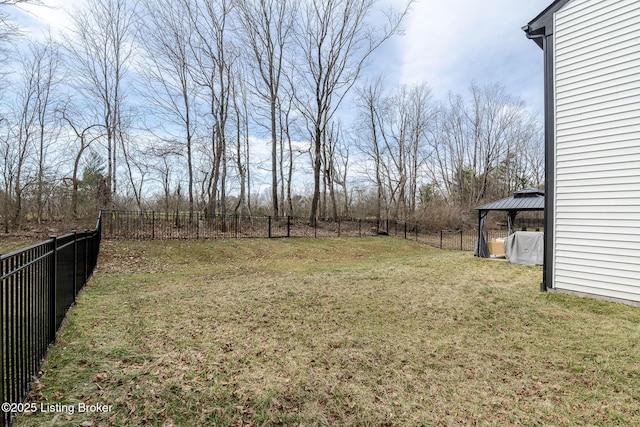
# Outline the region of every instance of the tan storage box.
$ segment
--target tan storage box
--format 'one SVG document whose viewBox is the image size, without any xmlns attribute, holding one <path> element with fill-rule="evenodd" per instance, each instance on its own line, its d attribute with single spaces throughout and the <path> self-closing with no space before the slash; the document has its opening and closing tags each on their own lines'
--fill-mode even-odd
<svg viewBox="0 0 640 427">
<path fill-rule="evenodd" d="M 491 256 L 502 257 L 506 256 L 505 255 L 504 250 L 504 241 L 498 241 L 494 242 L 487 242 L 488 249 Z"/>
</svg>

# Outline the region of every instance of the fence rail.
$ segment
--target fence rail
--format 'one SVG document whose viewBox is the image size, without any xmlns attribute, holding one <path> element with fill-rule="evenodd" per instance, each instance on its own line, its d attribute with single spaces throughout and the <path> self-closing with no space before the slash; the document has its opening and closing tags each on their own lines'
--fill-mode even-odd
<svg viewBox="0 0 640 427">
<path fill-rule="evenodd" d="M 0 294 L 0 370 L 2 374 L 0 390 L 4 426 L 9 426 L 29 390 L 30 384 L 38 372 L 40 365 L 68 310 L 94 270 L 98 256 L 101 234 L 101 217 L 92 231 L 76 232 L 60 237 L 53 237 L 48 240 L 8 254 L 0 256 L 1 289 Z"/>
<path fill-rule="evenodd" d="M 105 239 L 120 240 L 220 239 L 231 238 L 325 237 L 363 237 L 384 234 L 414 240 L 440 249 L 474 251 L 477 235 L 477 230 L 431 230 L 416 224 L 390 220 L 360 219 L 341 219 L 334 221 L 315 220 L 311 222 L 307 219 L 290 217 L 254 216 L 224 216 L 207 217 L 200 212 L 188 213 L 170 213 L 123 211 L 104 211 L 102 215 L 103 225 L 103 235 Z M 485 231 L 485 238 L 507 237 L 506 230 Z"/>
</svg>

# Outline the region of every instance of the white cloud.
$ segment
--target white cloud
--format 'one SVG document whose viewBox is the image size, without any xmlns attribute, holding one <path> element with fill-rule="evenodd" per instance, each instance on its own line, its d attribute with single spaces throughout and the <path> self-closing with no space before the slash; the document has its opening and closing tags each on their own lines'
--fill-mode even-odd
<svg viewBox="0 0 640 427">
<path fill-rule="evenodd" d="M 397 54 L 400 64 L 397 82 L 410 84 L 424 82 L 433 88 L 436 96 L 441 99 L 450 91 L 461 93 L 466 91 L 473 80 L 480 85 L 500 82 L 514 95 L 522 97 L 535 110 L 542 110 L 542 84 L 543 60 L 541 50 L 531 41 L 527 39 L 521 28 L 549 5 L 553 0 L 449 0 L 445 1 L 423 0 L 414 4 L 405 24 L 405 36 L 398 39 L 397 46 L 401 52 Z"/>
<path fill-rule="evenodd" d="M 391 39 L 377 51 L 367 72 L 368 75 L 384 75 L 388 84 L 414 84 L 425 82 L 433 89 L 435 97 L 443 100 L 449 91 L 465 93 L 472 81 L 482 85 L 498 82 L 502 83 L 511 94 L 522 97 L 533 110 L 542 111 L 543 93 L 543 60 L 541 50 L 531 41 L 526 39 L 521 27 L 552 3 L 552 0 L 418 0 L 413 4 L 404 24 L 405 34 Z M 68 11 L 83 4 L 87 0 L 43 0 L 47 7 L 23 6 L 28 13 L 20 13 L 32 35 L 49 24 L 54 34 L 66 28 L 70 20 Z M 400 8 L 407 0 L 382 0 L 382 7 L 391 3 Z"/>
<path fill-rule="evenodd" d="M 62 30 L 66 30 L 70 21 L 69 12 L 73 10 L 75 7 L 83 4 L 86 0 L 44 0 L 42 5 L 37 5 L 28 3 L 20 6 L 19 8 L 13 8 L 12 12 L 17 18 L 18 22 L 29 37 L 36 38 L 44 37 L 50 29 L 52 34 L 56 36 L 60 34 Z"/>
</svg>

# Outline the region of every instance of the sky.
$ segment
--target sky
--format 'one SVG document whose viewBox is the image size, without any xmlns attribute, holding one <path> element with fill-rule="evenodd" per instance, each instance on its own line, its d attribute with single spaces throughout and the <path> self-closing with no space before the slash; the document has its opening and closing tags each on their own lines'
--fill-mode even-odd
<svg viewBox="0 0 640 427">
<path fill-rule="evenodd" d="M 367 71 L 367 75 L 384 75 L 387 85 L 425 83 L 431 88 L 436 99 L 444 100 L 449 92 L 464 94 L 473 81 L 480 86 L 496 83 L 503 84 L 510 94 L 522 98 L 529 109 L 540 114 L 543 110 L 543 59 L 541 49 L 532 41 L 527 39 L 521 28 L 548 6 L 553 0 L 416 0 L 404 22 L 404 34 L 393 38 L 377 52 Z M 43 26 L 50 25 L 54 32 L 64 27 L 68 20 L 63 9 L 82 4 L 86 0 L 42 0 L 50 8 L 28 7 L 31 17 L 21 17 L 30 33 L 36 36 Z M 391 0 L 393 4 L 400 5 L 405 0 Z"/>
<path fill-rule="evenodd" d="M 392 38 L 376 51 L 363 77 L 371 79 L 382 76 L 387 88 L 403 84 L 409 85 L 426 83 L 431 89 L 435 101 L 445 101 L 450 92 L 463 95 L 468 94 L 471 83 L 482 86 L 498 83 L 503 84 L 508 93 L 524 100 L 526 108 L 543 120 L 543 51 L 532 41 L 527 39 L 521 28 L 551 4 L 552 0 L 415 0 L 403 24 L 403 34 Z M 47 7 L 26 6 L 26 12 L 12 12 L 29 37 L 43 38 L 48 26 L 54 34 L 64 31 L 71 21 L 66 11 L 82 6 L 87 0 L 41 0 Z M 387 4 L 391 3 L 398 8 L 408 0 L 378 0 Z M 347 121 L 352 112 L 350 108 L 343 108 L 341 113 Z M 268 187 L 268 178 L 265 172 L 264 187 Z M 261 173 L 257 171 L 253 173 L 254 181 Z M 270 158 L 265 150 L 265 158 Z M 266 143 L 262 149 L 267 150 Z"/>
<path fill-rule="evenodd" d="M 532 41 L 527 39 L 521 28 L 551 4 L 551 0 L 420 0 L 414 4 L 405 24 L 405 35 L 395 40 L 399 54 L 398 62 L 400 66 L 398 72 L 401 83 L 413 83 L 425 81 L 433 89 L 436 99 L 446 97 L 448 92 L 465 93 L 472 82 L 482 86 L 498 82 L 504 85 L 510 94 L 522 98 L 530 109 L 537 112 L 543 112 L 543 51 Z"/>
</svg>

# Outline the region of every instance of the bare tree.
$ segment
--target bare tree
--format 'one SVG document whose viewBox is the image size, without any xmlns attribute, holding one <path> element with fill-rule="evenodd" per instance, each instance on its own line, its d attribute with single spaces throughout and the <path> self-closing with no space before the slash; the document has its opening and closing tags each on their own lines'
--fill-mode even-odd
<svg viewBox="0 0 640 427">
<path fill-rule="evenodd" d="M 415 212 L 418 187 L 418 179 L 425 161 L 426 135 L 433 114 L 430 106 L 431 90 L 424 84 L 411 87 L 402 85 L 389 101 L 391 106 L 388 132 L 383 132 L 387 152 L 391 161 L 388 170 L 393 171 L 392 186 L 391 190 L 395 197 L 394 217 L 405 220 Z M 390 137 L 386 137 L 388 133 Z"/>
<path fill-rule="evenodd" d="M 35 184 L 33 196 L 36 205 L 35 214 L 38 222 L 42 221 L 46 194 L 45 187 L 49 187 L 45 174 L 49 168 L 47 158 L 51 147 L 57 136 L 56 128 L 53 124 L 52 106 L 55 102 L 54 95 L 57 80 L 58 52 L 54 43 L 50 39 L 45 42 L 29 42 L 23 51 L 19 51 L 15 63 L 16 79 L 11 86 L 8 102 L 10 111 L 5 119 L 11 135 L 7 143 L 13 145 L 5 150 L 6 155 L 12 158 L 11 164 L 5 166 L 14 172 L 11 177 L 13 194 L 7 194 L 7 198 L 14 197 L 14 221 L 19 222 L 22 216 L 23 202 L 23 191 L 27 185 Z M 28 175 L 29 182 L 24 181 Z"/>
<path fill-rule="evenodd" d="M 36 181 L 37 168 L 28 168 L 28 160 L 34 153 L 38 153 L 39 132 L 41 131 L 40 121 L 44 119 L 43 113 L 48 107 L 48 96 L 51 84 L 43 85 L 40 80 L 42 73 L 48 74 L 43 63 L 43 51 L 34 45 L 29 53 L 22 57 L 20 62 L 21 70 L 19 83 L 14 86 L 14 124 L 8 144 L 12 145 L 6 152 L 12 184 L 13 206 L 12 220 L 16 225 L 20 226 L 23 216 L 23 198 L 26 187 Z M 38 161 L 37 164 L 44 166 L 42 161 Z M 44 157 L 43 150 L 40 157 Z"/>
<path fill-rule="evenodd" d="M 79 119 L 83 116 L 77 110 L 72 112 L 71 104 L 67 104 L 59 109 L 58 112 L 63 121 L 69 126 L 77 142 L 79 142 L 79 146 L 75 152 L 72 173 L 72 215 L 74 219 L 78 219 L 78 193 L 80 181 L 78 177 L 81 159 L 85 151 L 89 148 L 92 143 L 103 136 L 103 124 L 93 123 L 79 125 L 73 120 L 87 120 L 85 119 Z M 98 208 L 106 208 L 106 206 L 101 206 Z"/>
<path fill-rule="evenodd" d="M 195 178 L 193 145 L 195 141 L 197 126 L 197 87 L 192 77 L 193 57 L 192 52 L 194 33 L 190 20 L 188 10 L 184 2 L 168 2 L 157 0 L 144 0 L 145 17 L 140 39 L 145 52 L 144 69 L 146 80 L 145 90 L 142 94 L 152 108 L 154 114 L 158 120 L 153 125 L 151 130 L 154 135 L 167 141 L 176 141 L 184 147 L 187 169 L 189 217 L 193 219 L 195 206 L 194 183 Z"/>
<path fill-rule="evenodd" d="M 5 55 L 6 53 L 4 44 L 16 36 L 20 35 L 20 30 L 19 26 L 12 22 L 5 9 L 8 6 L 19 7 L 22 5 L 30 4 L 37 5 L 43 5 L 42 0 L 0 0 L 0 55 Z"/>
<path fill-rule="evenodd" d="M 280 122 L 279 126 L 281 134 L 281 155 L 280 159 L 281 181 L 281 185 L 283 196 L 282 200 L 286 207 L 282 210 L 289 216 L 293 215 L 292 186 L 294 166 L 294 152 L 292 139 L 293 127 L 295 120 L 293 116 L 293 98 L 289 89 L 286 95 L 282 97 L 279 106 L 279 112 Z M 286 151 L 287 155 L 286 164 L 286 176 L 284 167 L 285 163 L 285 140 L 286 142 Z"/>
<path fill-rule="evenodd" d="M 331 203 L 331 220 L 338 220 L 338 205 L 336 197 L 336 188 L 335 190 L 336 181 L 338 181 L 346 188 L 346 182 L 342 180 L 338 173 L 338 162 L 337 158 L 340 154 L 341 147 L 344 145 L 343 141 L 343 133 L 341 124 L 338 120 L 331 123 L 328 132 L 325 132 L 323 144 L 323 164 L 325 188 L 329 191 L 329 196 Z M 327 208 L 326 201 L 323 207 Z"/>
<path fill-rule="evenodd" d="M 438 129 L 433 139 L 434 161 L 437 172 L 434 176 L 434 182 L 440 182 L 447 196 L 456 200 L 461 208 L 468 210 L 485 200 L 508 196 L 510 192 L 521 188 L 531 181 L 527 178 L 526 153 L 525 147 L 533 141 L 539 140 L 540 127 L 525 108 L 522 100 L 507 93 L 500 84 L 483 87 L 472 85 L 467 99 L 459 95 L 450 94 L 448 105 L 442 106 L 438 114 Z"/>
<path fill-rule="evenodd" d="M 0 6 L 16 6 L 26 4 L 32 4 L 41 5 L 43 4 L 41 0 L 0 0 Z"/>
<path fill-rule="evenodd" d="M 257 95 L 266 103 L 268 110 L 268 126 L 271 142 L 272 212 L 274 216 L 279 216 L 278 189 L 278 148 L 283 142 L 279 135 L 283 132 L 277 128 L 280 122 L 279 113 L 279 107 L 284 68 L 284 61 L 287 47 L 291 42 L 291 37 L 296 16 L 296 3 L 290 0 L 239 0 L 240 21 L 242 26 L 245 42 L 247 46 L 255 74 L 253 86 Z M 282 156 L 282 148 L 279 155 Z"/>
<path fill-rule="evenodd" d="M 143 189 L 145 181 L 150 169 L 150 160 L 148 159 L 150 150 L 129 148 L 133 145 L 131 135 L 123 130 L 129 128 L 130 124 L 120 125 L 119 139 L 122 145 L 122 152 L 130 187 L 134 197 L 138 211 L 143 212 Z"/>
<path fill-rule="evenodd" d="M 11 191 L 13 183 L 12 144 L 10 134 L 10 129 L 7 125 L 8 123 L 6 119 L 0 117 L 0 160 L 2 164 L 3 192 L 3 198 L 2 202 L 3 208 L 4 230 L 5 235 L 9 233 L 10 223 L 9 219 L 11 206 Z"/>
<path fill-rule="evenodd" d="M 167 216 L 171 209 L 171 196 L 173 184 L 173 173 L 175 170 L 175 162 L 182 154 L 181 150 L 174 144 L 167 143 L 160 138 L 150 149 L 150 155 L 152 162 L 150 166 L 150 173 L 156 173 L 162 186 L 163 193 L 160 201 L 163 203 L 164 212 Z"/>
<path fill-rule="evenodd" d="M 192 49 L 195 64 L 193 74 L 194 81 L 203 89 L 199 94 L 208 107 L 207 116 L 209 122 L 210 153 L 212 160 L 207 186 L 208 201 L 207 206 L 207 215 L 215 216 L 220 206 L 220 212 L 224 217 L 226 206 L 226 179 L 227 143 L 227 128 L 231 104 L 232 65 L 237 56 L 234 52 L 229 27 L 233 4 L 230 0 L 222 0 L 218 2 L 183 0 L 187 2 L 190 21 L 195 31 Z"/>
<path fill-rule="evenodd" d="M 43 219 L 45 187 L 47 183 L 45 179 L 46 164 L 48 152 L 57 137 L 57 126 L 53 125 L 55 104 L 55 90 L 60 80 L 58 76 L 59 64 L 59 53 L 58 48 L 50 38 L 45 44 L 32 43 L 30 47 L 31 68 L 34 75 L 34 84 L 36 85 L 35 102 L 34 109 L 36 107 L 38 132 L 37 149 L 38 156 L 37 165 L 36 216 L 39 224 Z"/>
<path fill-rule="evenodd" d="M 544 162 L 545 158 L 543 134 L 542 125 L 534 123 L 532 127 L 533 134 L 528 139 L 527 144 L 522 147 L 520 153 L 525 156 L 525 163 L 529 169 L 527 173 L 529 185 L 535 188 L 541 188 L 544 184 L 545 170 L 545 166 Z"/>
<path fill-rule="evenodd" d="M 337 148 L 338 155 L 336 160 L 333 165 L 334 169 L 332 173 L 334 177 L 334 182 L 342 188 L 343 203 L 342 215 L 345 217 L 349 216 L 351 211 L 350 207 L 351 203 L 349 197 L 350 192 L 347 183 L 347 178 L 349 170 L 349 164 L 351 148 L 354 139 L 352 135 L 349 134 L 348 141 L 346 137 L 340 138 L 340 143 Z"/>
<path fill-rule="evenodd" d="M 448 97 L 448 104 L 443 103 L 438 107 L 436 117 L 436 124 L 432 140 L 432 149 L 435 154 L 435 158 L 431 168 L 432 181 L 438 188 L 440 193 L 451 199 L 455 197 L 461 206 L 463 198 L 463 181 L 464 165 L 466 154 L 466 146 L 464 142 L 463 119 L 460 113 L 464 105 L 464 101 L 461 96 L 450 93 Z"/>
<path fill-rule="evenodd" d="M 234 209 L 235 214 L 242 217 L 247 213 L 251 216 L 251 209 L 248 189 L 250 189 L 250 173 L 249 169 L 250 163 L 249 111 L 248 92 L 241 74 L 232 82 L 233 94 L 233 107 L 235 118 L 236 131 L 234 161 L 238 172 L 240 184 L 240 193 L 238 197 L 238 201 Z"/>
<path fill-rule="evenodd" d="M 70 55 L 69 63 L 81 83 L 76 88 L 84 93 L 86 97 L 93 99 L 105 130 L 108 160 L 107 173 L 107 184 L 110 194 L 117 192 L 117 153 L 118 143 L 124 148 L 122 124 L 122 110 L 124 109 L 125 87 L 124 83 L 133 51 L 133 42 L 135 18 L 134 10 L 129 9 L 127 0 L 87 0 L 83 9 L 74 11 L 71 16 L 74 27 L 72 35 L 68 37 L 65 44 Z"/>
<path fill-rule="evenodd" d="M 53 205 L 53 187 L 65 204 L 71 190 L 71 211 L 76 218 L 82 207 L 82 164 L 88 164 L 87 151 L 100 151 L 97 176 L 110 207 L 119 199 L 141 209 L 148 199 L 149 179 L 158 181 L 158 204 L 163 197 L 166 211 L 188 205 L 191 219 L 200 205 L 210 217 L 229 209 L 243 216 L 258 205 L 273 215 L 294 214 L 294 173 L 303 171 L 299 155 L 310 155 L 314 182 L 308 220 L 338 217 L 351 211 L 355 191 L 377 217 L 411 218 L 422 201 L 446 202 L 462 213 L 486 199 L 501 197 L 526 185 L 541 185 L 544 171 L 540 127 L 520 101 L 499 85 L 471 86 L 468 92 L 452 94 L 436 107 L 425 84 L 385 91 L 379 81 L 358 89 L 357 102 L 360 114 L 356 134 L 349 133 L 349 114 L 344 115 L 346 100 L 374 51 L 397 31 L 407 9 L 380 19 L 377 0 L 172 0 L 86 0 L 86 7 L 73 13 L 73 30 L 65 39 L 65 61 L 57 61 L 54 45 L 39 45 L 20 63 L 8 55 L 0 69 L 0 167 L 7 227 L 29 214 L 41 220 Z M 56 86 L 62 64 L 69 66 L 65 71 L 75 106 L 58 108 L 58 123 L 53 120 Z M 34 0 L 0 0 L 0 50 L 14 28 L 4 17 L 5 6 L 41 2 Z M 54 161 L 56 152 L 68 153 L 73 160 L 65 169 Z M 151 150 L 135 132 L 138 121 L 143 122 Z M 265 189 L 252 203 L 257 180 Z M 351 183 L 367 181 L 372 185 L 359 189 Z M 64 135 L 68 144 L 55 145 L 58 135 Z M 134 84 L 139 90 L 137 98 L 129 99 Z M 304 141 L 305 149 L 295 151 L 296 141 Z M 142 98 L 137 111 L 127 107 Z M 14 72 L 12 86 L 4 72 Z M 268 153 L 258 149 L 268 143 Z"/>
<path fill-rule="evenodd" d="M 518 139 L 514 137 L 518 132 L 524 105 L 523 101 L 507 93 L 503 86 L 495 85 L 480 88 L 472 83 L 471 90 L 471 103 L 465 114 L 468 125 L 468 137 L 471 143 L 470 158 L 470 166 L 471 170 L 469 186 L 470 190 L 469 198 L 470 206 L 496 194 L 491 192 L 492 175 L 497 169 L 499 164 L 509 153 L 514 152 Z"/>
<path fill-rule="evenodd" d="M 358 128 L 362 129 L 361 136 L 358 140 L 358 147 L 373 164 L 373 179 L 375 183 L 377 192 L 376 203 L 376 220 L 381 221 L 383 204 L 386 206 L 386 193 L 384 188 L 383 175 L 383 165 L 382 152 L 384 146 L 382 136 L 381 136 L 384 131 L 384 119 L 386 115 L 386 108 L 383 102 L 383 85 L 381 80 L 377 79 L 372 83 L 357 89 L 357 102 L 361 111 L 361 123 Z"/>
<path fill-rule="evenodd" d="M 300 66 L 300 85 L 296 84 L 296 88 L 304 88 L 304 92 L 300 91 L 296 92 L 298 107 L 308 122 L 308 128 L 311 138 L 314 179 L 314 188 L 309 220 L 314 221 L 318 213 L 320 198 L 320 184 L 322 169 L 322 144 L 330 122 L 345 96 L 355 83 L 365 65 L 366 61 L 379 46 L 398 31 L 399 26 L 407 11 L 408 7 L 398 14 L 389 13 L 386 25 L 382 27 L 375 27 L 367 21 L 375 6 L 375 0 L 308 0 L 302 2 L 302 13 L 299 19 L 300 24 L 296 32 L 299 54 L 303 62 Z"/>
</svg>

